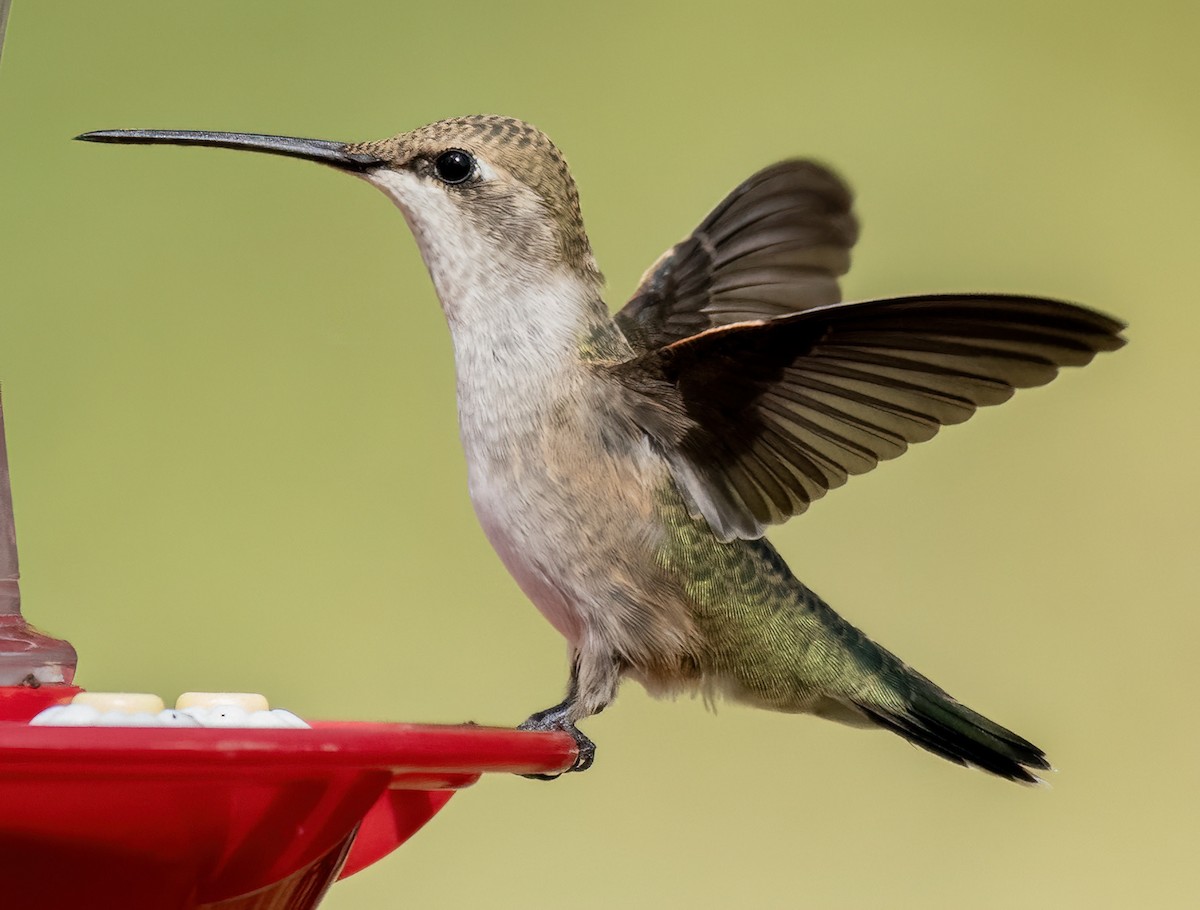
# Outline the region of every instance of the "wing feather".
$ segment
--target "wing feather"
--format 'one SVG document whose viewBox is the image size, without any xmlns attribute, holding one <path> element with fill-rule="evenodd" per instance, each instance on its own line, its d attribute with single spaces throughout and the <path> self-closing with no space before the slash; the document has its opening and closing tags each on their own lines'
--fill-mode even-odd
<svg viewBox="0 0 1200 910">
<path fill-rule="evenodd" d="M 638 352 L 648 352 L 711 328 L 743 321 L 756 320 L 836 302 L 841 298 L 837 278 L 849 268 L 850 250 L 857 239 L 858 225 L 851 211 L 852 195 L 844 182 L 826 167 L 808 160 L 783 161 L 755 174 L 724 199 L 691 235 L 674 246 L 647 271 L 633 297 L 614 319 Z"/>
<path fill-rule="evenodd" d="M 758 537 L 767 526 L 799 513 L 827 491 L 934 436 L 942 426 L 964 422 L 981 406 L 999 404 L 1020 388 L 1048 383 L 1061 367 L 1086 365 L 1097 353 L 1122 347 L 1123 324 L 1093 310 L 1050 299 L 1002 295 L 927 295 L 823 306 L 707 328 L 608 368 L 630 396 L 656 396 L 633 409 L 645 431 L 667 455 L 681 490 L 721 537 Z M 731 306 L 724 313 L 761 312 L 779 285 L 746 285 L 760 303 L 743 311 Z"/>
</svg>

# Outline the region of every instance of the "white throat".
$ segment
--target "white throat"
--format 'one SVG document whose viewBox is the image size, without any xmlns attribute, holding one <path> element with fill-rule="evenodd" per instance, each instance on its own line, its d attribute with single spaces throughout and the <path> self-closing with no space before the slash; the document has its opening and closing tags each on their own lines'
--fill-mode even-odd
<svg viewBox="0 0 1200 910">
<path fill-rule="evenodd" d="M 364 175 L 368 181 L 383 191 L 402 211 L 416 239 L 450 327 L 455 353 L 461 430 L 467 447 L 481 435 L 489 436 L 483 425 L 492 413 L 503 421 L 547 404 L 568 377 L 578 373 L 580 344 L 596 304 L 594 293 L 562 264 L 534 264 L 501 248 L 465 214 L 444 189 L 409 172 L 386 169 Z"/>
<path fill-rule="evenodd" d="M 481 334 L 499 345 L 510 335 L 521 337 L 541 336 L 550 351 L 567 341 L 574 351 L 593 304 L 586 287 L 562 264 L 530 262 L 501 248 L 465 214 L 443 188 L 410 172 L 385 169 L 365 174 L 365 179 L 385 193 L 401 210 L 415 238 L 453 333 Z"/>
</svg>

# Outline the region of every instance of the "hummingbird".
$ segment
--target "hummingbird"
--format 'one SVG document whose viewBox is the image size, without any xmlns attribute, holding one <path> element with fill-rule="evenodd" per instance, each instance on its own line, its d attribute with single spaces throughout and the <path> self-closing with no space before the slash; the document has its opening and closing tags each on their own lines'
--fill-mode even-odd
<svg viewBox="0 0 1200 910">
<path fill-rule="evenodd" d="M 452 335 L 460 428 L 470 497 L 483 531 L 516 583 L 568 642 L 570 673 L 565 699 L 521 723 L 522 729 L 565 731 L 578 743 L 574 772 L 591 767 L 596 747 L 576 724 L 608 707 L 627 677 L 658 697 L 688 693 L 891 731 L 938 756 L 1012 780 L 1034 784 L 1049 766 L 1043 749 L 964 705 L 844 619 L 797 578 L 763 535 L 768 528 L 804 511 L 828 491 L 1025 387 L 1047 384 L 1063 366 L 1080 366 L 1123 345 L 1123 323 L 1090 309 L 1054 299 L 1003 294 L 923 294 L 843 303 L 839 287 L 859 231 L 848 184 L 814 160 L 785 160 L 754 173 L 647 270 L 630 300 L 613 316 L 602 299 L 603 280 L 582 221 L 578 192 L 563 155 L 542 131 L 516 118 L 480 115 L 442 120 L 383 140 L 355 143 L 255 134 L 195 131 L 105 130 L 77 137 L 92 142 L 181 144 L 249 150 L 316 161 L 360 178 L 383 192 L 400 209 L 419 247 Z"/>
</svg>

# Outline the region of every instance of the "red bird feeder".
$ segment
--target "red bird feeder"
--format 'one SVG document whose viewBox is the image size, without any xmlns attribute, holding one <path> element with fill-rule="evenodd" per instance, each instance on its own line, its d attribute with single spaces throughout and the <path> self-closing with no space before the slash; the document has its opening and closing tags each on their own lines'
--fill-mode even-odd
<svg viewBox="0 0 1200 910">
<path fill-rule="evenodd" d="M 75 910 L 301 910 L 316 907 L 331 884 L 384 857 L 422 827 L 454 794 L 489 772 L 557 773 L 573 765 L 577 747 L 567 734 L 531 733 L 474 726 L 433 726 L 383 723 L 315 722 L 311 729 L 31 726 L 27 722 L 44 708 L 68 702 L 82 690 L 73 685 L 76 656 L 71 644 L 38 633 L 21 617 L 10 486 L 0 404 L 0 907 Z"/>
</svg>

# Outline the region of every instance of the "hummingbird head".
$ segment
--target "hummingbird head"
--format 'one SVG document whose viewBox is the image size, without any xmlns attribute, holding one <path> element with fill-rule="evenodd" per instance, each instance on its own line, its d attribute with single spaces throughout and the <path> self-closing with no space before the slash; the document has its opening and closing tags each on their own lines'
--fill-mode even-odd
<svg viewBox="0 0 1200 910">
<path fill-rule="evenodd" d="M 466 267 L 517 270 L 523 280 L 571 278 L 598 292 L 601 280 L 582 221 L 577 190 L 561 152 L 540 130 L 522 121 L 492 114 L 442 120 L 380 141 L 351 143 L 251 134 L 182 131 L 118 130 L 85 133 L 79 139 L 102 142 L 192 144 L 258 151 L 317 161 L 357 175 L 383 191 L 401 210 L 412 229 L 439 291 L 444 291 Z"/>
<path fill-rule="evenodd" d="M 576 186 L 561 152 L 544 133 L 523 121 L 502 116 L 480 115 L 439 121 L 388 139 L 344 146 L 348 156 L 369 156 L 381 164 L 360 174 L 390 197 L 404 213 L 433 270 L 435 260 L 447 260 L 467 253 L 491 262 L 519 263 L 539 274 L 562 268 L 598 287 L 600 277 L 583 224 Z"/>
</svg>

